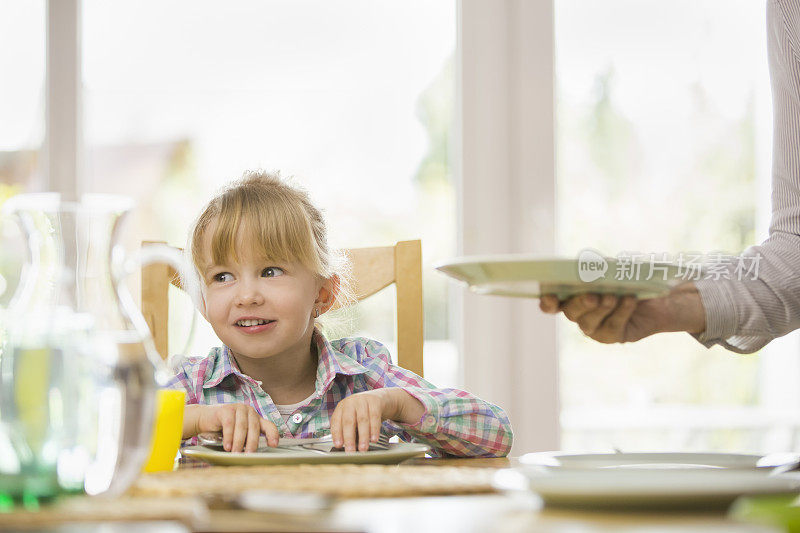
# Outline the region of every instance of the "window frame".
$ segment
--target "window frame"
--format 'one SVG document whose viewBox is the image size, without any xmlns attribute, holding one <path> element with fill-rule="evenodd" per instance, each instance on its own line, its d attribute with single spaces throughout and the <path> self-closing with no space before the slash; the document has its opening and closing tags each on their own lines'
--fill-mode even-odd
<svg viewBox="0 0 800 533">
<path fill-rule="evenodd" d="M 452 151 L 458 210 L 458 253 L 464 255 L 519 252 L 553 254 L 555 250 L 555 77 L 554 0 L 498 0 L 492 3 L 479 0 L 457 0 L 457 45 L 456 108 Z M 461 356 L 460 378 L 465 388 L 504 407 L 514 422 L 516 450 L 534 451 L 560 448 L 561 423 L 570 428 L 577 422 L 573 413 L 560 413 L 556 320 L 539 312 L 536 301 L 478 296 L 452 284 L 452 320 Z M 47 0 L 46 126 L 43 188 L 71 196 L 79 195 L 84 148 L 82 127 L 81 60 L 81 0 Z M 785 373 L 785 358 L 800 353 L 800 333 L 796 332 L 764 349 L 763 391 L 794 380 L 800 369 L 800 365 Z M 767 393 L 761 397 L 758 415 L 785 427 L 787 412 L 800 412 L 800 394 L 778 395 Z M 758 235 L 765 238 L 769 220 L 769 138 L 762 134 L 760 149 Z M 742 411 L 742 424 L 746 423 L 750 409 Z"/>
<path fill-rule="evenodd" d="M 461 255 L 525 252 L 552 256 L 555 249 L 555 130 L 554 1 L 501 0 L 494 2 L 460 0 L 457 11 L 457 115 L 455 156 L 458 191 L 458 250 Z M 480 296 L 461 289 L 456 297 L 459 316 L 459 346 L 466 389 L 504 407 L 514 424 L 516 449 L 528 452 L 560 448 L 558 356 L 555 319 L 538 311 L 538 301 Z"/>
</svg>

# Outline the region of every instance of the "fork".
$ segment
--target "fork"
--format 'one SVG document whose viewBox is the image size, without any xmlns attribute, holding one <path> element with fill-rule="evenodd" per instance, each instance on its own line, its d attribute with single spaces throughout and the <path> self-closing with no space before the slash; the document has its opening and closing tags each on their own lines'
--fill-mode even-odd
<svg viewBox="0 0 800 533">
<path fill-rule="evenodd" d="M 278 448 L 270 448 L 270 450 L 295 450 L 302 449 L 312 451 L 319 453 L 344 452 L 344 448 L 334 448 L 332 442 L 332 436 L 329 434 L 323 437 L 306 439 L 280 438 Z M 202 433 L 198 435 L 198 440 L 201 445 L 212 448 L 218 449 L 222 449 L 222 434 L 218 432 Z M 385 450 L 389 449 L 389 444 L 390 435 L 381 433 L 377 442 L 370 442 L 368 451 Z M 260 445 L 258 450 L 261 451 L 265 448 Z"/>
<path fill-rule="evenodd" d="M 289 450 L 298 448 L 308 444 L 330 444 L 332 439 L 331 435 L 325 435 L 324 437 L 314 438 L 280 438 L 278 447 L 273 449 L 285 449 Z M 198 434 L 198 443 L 209 448 L 222 449 L 223 447 L 222 432 L 207 432 Z M 265 436 L 260 436 L 259 445 L 260 450 L 266 447 Z"/>
<path fill-rule="evenodd" d="M 346 450 L 342 447 L 337 448 L 328 443 L 321 445 L 318 443 L 313 443 L 309 444 L 303 444 L 299 447 L 310 450 L 328 452 L 332 453 L 337 452 L 343 452 Z M 377 442 L 370 442 L 369 445 L 368 451 L 388 450 L 390 446 L 390 441 L 389 443 L 390 436 L 387 434 L 381 433 Z"/>
</svg>

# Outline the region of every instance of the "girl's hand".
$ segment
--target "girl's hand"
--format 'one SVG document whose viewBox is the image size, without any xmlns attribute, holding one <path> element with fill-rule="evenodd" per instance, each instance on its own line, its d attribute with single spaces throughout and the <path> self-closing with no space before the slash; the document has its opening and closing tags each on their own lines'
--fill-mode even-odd
<svg viewBox="0 0 800 533">
<path fill-rule="evenodd" d="M 238 403 L 230 404 L 187 406 L 196 408 L 194 433 L 222 431 L 223 439 L 223 446 L 226 451 L 239 452 L 255 452 L 258 447 L 258 443 L 261 433 L 265 434 L 269 447 L 277 447 L 279 438 L 279 432 L 276 426 L 270 421 L 260 416 L 252 406 Z"/>
<path fill-rule="evenodd" d="M 421 402 L 399 387 L 378 389 L 354 394 L 340 401 L 331 416 L 331 433 L 335 447 L 344 447 L 345 451 L 368 451 L 370 442 L 378 441 L 383 420 L 388 419 L 403 423 L 412 424 L 418 422 L 426 410 Z"/>
</svg>

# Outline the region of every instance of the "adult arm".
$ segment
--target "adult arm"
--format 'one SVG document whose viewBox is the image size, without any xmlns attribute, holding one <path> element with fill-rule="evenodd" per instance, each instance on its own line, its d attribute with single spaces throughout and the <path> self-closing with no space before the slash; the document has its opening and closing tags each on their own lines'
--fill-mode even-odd
<svg viewBox="0 0 800 533">
<path fill-rule="evenodd" d="M 800 56 L 798 52 L 800 33 L 800 0 L 769 0 L 767 7 L 767 35 L 773 103 L 772 217 L 768 239 L 760 245 L 749 248 L 741 255 L 758 266 L 755 278 L 741 280 L 732 275 L 730 280 L 701 280 L 696 283 L 705 310 L 706 330 L 696 338 L 707 346 L 718 344 L 736 352 L 745 353 L 756 351 L 773 339 L 800 327 Z"/>
<path fill-rule="evenodd" d="M 736 352 L 747 353 L 758 350 L 771 340 L 800 327 L 800 56 L 797 51 L 800 44 L 800 0 L 769 0 L 767 7 L 768 46 L 773 98 L 772 218 L 769 237 L 763 244 L 747 249 L 739 259 L 755 270 L 749 273 L 736 272 L 741 261 L 731 261 L 717 266 L 716 271 L 723 274 L 717 279 L 706 279 L 674 289 L 666 298 L 643 301 L 584 295 L 560 303 L 553 297 L 544 297 L 540 304 L 542 311 L 553 313 L 562 310 L 567 318 L 576 322 L 587 335 L 601 342 L 630 342 L 658 332 L 688 331 L 707 347 L 718 344 Z"/>
</svg>

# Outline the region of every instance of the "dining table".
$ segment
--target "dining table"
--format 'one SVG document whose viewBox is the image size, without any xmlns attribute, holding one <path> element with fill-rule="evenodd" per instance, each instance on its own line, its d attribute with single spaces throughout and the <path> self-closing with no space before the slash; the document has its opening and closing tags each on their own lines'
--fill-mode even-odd
<svg viewBox="0 0 800 533">
<path fill-rule="evenodd" d="M 396 465 L 375 467 L 370 476 L 362 475 L 371 465 L 335 465 L 347 468 L 339 474 L 328 465 L 299 465 L 292 467 L 243 467 L 212 466 L 194 459 L 181 458 L 174 471 L 143 475 L 130 492 L 115 498 L 78 496 L 35 512 L 22 511 L 0 514 L 0 530 L 66 531 L 207 532 L 253 532 L 257 531 L 308 532 L 551 532 L 555 533 L 632 532 L 770 532 L 783 530 L 770 525 L 737 520 L 729 516 L 724 508 L 687 510 L 602 510 L 550 507 L 524 486 L 498 488 L 494 482 L 499 472 L 514 472 L 520 458 L 441 458 L 417 457 Z M 262 479 L 318 478 L 320 486 L 329 484 L 337 496 L 324 495 L 305 507 L 292 504 L 263 507 L 242 504 L 242 496 L 253 494 L 251 488 L 237 489 L 235 480 L 257 472 Z M 288 496 L 298 501 L 307 501 L 309 493 L 297 492 Z M 270 468 L 277 470 L 285 478 L 270 476 Z"/>
</svg>

